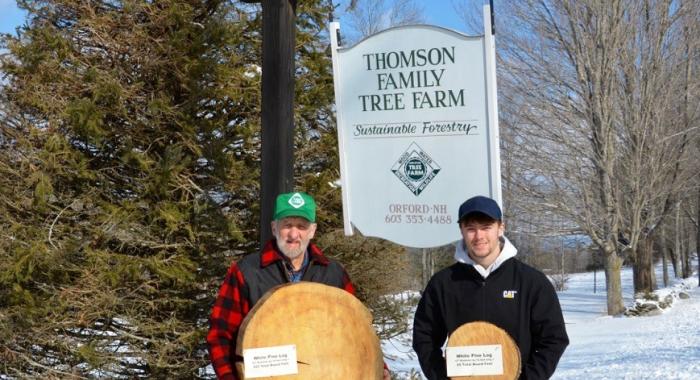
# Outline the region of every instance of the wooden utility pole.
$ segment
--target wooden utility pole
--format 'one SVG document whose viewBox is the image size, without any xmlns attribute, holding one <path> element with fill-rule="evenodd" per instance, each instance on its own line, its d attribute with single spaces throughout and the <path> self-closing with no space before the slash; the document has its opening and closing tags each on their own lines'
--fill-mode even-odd
<svg viewBox="0 0 700 380">
<path fill-rule="evenodd" d="M 262 45 L 262 89 L 261 122 L 262 126 L 261 141 L 261 158 L 262 162 L 261 173 L 260 208 L 260 237 L 261 247 L 271 236 L 271 222 L 275 199 L 278 194 L 291 191 L 294 187 L 293 169 L 294 165 L 294 150 L 293 146 L 294 128 L 294 96 L 295 82 L 294 78 L 295 22 L 296 0 L 243 0 L 247 2 L 261 2 L 263 18 Z"/>
</svg>

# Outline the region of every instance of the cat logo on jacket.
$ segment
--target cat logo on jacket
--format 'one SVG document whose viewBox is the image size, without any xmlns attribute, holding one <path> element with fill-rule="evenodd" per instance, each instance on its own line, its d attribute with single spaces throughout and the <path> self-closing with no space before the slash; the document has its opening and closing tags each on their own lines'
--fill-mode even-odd
<svg viewBox="0 0 700 380">
<path fill-rule="evenodd" d="M 514 299 L 516 294 L 517 294 L 517 290 L 504 290 L 503 293 L 503 298 L 506 299 Z"/>
</svg>

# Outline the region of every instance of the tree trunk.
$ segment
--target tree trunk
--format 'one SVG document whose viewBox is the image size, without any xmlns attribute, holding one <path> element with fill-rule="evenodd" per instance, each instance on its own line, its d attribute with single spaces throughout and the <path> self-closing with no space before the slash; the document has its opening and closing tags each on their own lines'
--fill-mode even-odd
<svg viewBox="0 0 700 380">
<path fill-rule="evenodd" d="M 681 202 L 676 203 L 676 220 L 675 235 L 676 233 L 675 241 L 676 251 L 680 260 L 681 264 L 681 277 L 685 279 L 686 278 L 690 277 L 692 270 L 690 267 L 690 262 L 688 250 L 686 248 L 683 243 L 683 224 L 680 215 L 681 206 Z"/>
<path fill-rule="evenodd" d="M 683 242 L 688 240 L 681 239 L 681 247 L 683 262 L 683 278 L 689 278 L 692 274 L 691 256 L 690 252 L 690 248 Z M 679 233 L 683 234 L 683 231 L 679 232 Z"/>
<path fill-rule="evenodd" d="M 632 267 L 632 272 L 633 288 L 635 293 L 641 292 L 642 284 L 641 278 L 642 276 L 640 272 L 641 265 L 639 262 L 639 258 L 640 254 L 633 251 L 628 257 L 628 262 Z"/>
<path fill-rule="evenodd" d="M 681 251 L 682 252 L 679 252 L 681 274 L 680 272 L 680 278 L 687 278 L 687 272 L 685 256 L 685 252 Z"/>
<path fill-rule="evenodd" d="M 674 274 L 674 278 L 680 278 L 681 273 L 680 270 L 679 262 L 680 262 L 678 255 L 675 249 L 669 248 L 668 249 L 668 250 L 673 270 Z"/>
<path fill-rule="evenodd" d="M 600 268 L 602 258 L 605 254 L 599 249 L 598 249 L 593 253 L 594 257 L 593 259 L 594 263 L 594 285 L 593 292 L 597 294 L 597 269 Z"/>
<path fill-rule="evenodd" d="M 614 252 L 606 252 L 605 263 L 606 284 L 607 298 L 607 305 L 608 315 L 616 315 L 620 314 L 625 310 L 622 298 L 621 275 L 621 268 L 624 261 Z"/>
<path fill-rule="evenodd" d="M 658 284 L 655 270 L 654 259 L 654 241 L 655 239 L 650 237 L 650 246 L 649 248 L 650 250 L 648 266 L 649 266 L 649 271 L 650 283 L 652 291 L 658 289 Z"/>
<path fill-rule="evenodd" d="M 594 294 L 597 293 L 597 269 L 598 268 L 594 267 L 593 276 L 594 281 L 593 288 L 593 292 Z"/>
<path fill-rule="evenodd" d="M 684 278 L 685 269 L 684 266 L 683 254 L 681 248 L 681 244 L 680 239 L 681 239 L 679 230 L 680 226 L 680 201 L 676 205 L 675 225 L 674 232 L 674 250 L 677 257 L 679 261 L 680 267 L 679 278 Z"/>
<path fill-rule="evenodd" d="M 660 248 L 661 250 L 663 270 L 663 287 L 669 287 L 668 262 L 668 255 L 666 243 L 666 233 L 664 228 L 662 228 L 661 231 Z"/>
<path fill-rule="evenodd" d="M 697 212 L 697 217 L 696 219 L 697 223 L 695 227 L 696 227 L 696 253 L 698 257 L 698 285 L 700 288 L 700 188 L 698 188 L 698 198 L 697 207 L 698 205 Z"/>
<path fill-rule="evenodd" d="M 653 256 L 652 252 L 653 248 L 653 238 L 649 235 L 645 235 L 640 241 L 637 252 L 636 259 L 633 267 L 634 285 L 634 289 L 635 293 L 650 293 L 654 290 L 653 271 Z"/>
</svg>

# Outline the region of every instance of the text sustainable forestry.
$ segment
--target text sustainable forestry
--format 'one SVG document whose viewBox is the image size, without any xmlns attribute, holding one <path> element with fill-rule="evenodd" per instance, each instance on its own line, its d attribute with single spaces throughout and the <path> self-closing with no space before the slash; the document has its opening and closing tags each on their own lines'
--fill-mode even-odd
<svg viewBox="0 0 700 380">
<path fill-rule="evenodd" d="M 411 122 L 379 124 L 358 124 L 354 125 L 353 137 L 358 138 L 383 137 L 403 137 L 430 136 L 476 135 L 479 131 L 477 126 L 466 121 L 427 121 L 418 123 Z"/>
</svg>

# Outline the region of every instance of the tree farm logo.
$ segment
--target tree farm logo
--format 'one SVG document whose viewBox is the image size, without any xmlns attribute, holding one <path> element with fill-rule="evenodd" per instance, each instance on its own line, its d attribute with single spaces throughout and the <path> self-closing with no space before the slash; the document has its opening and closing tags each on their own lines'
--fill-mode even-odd
<svg viewBox="0 0 700 380">
<path fill-rule="evenodd" d="M 441 169 L 426 152 L 413 141 L 408 148 L 400 157 L 391 170 L 412 193 L 417 196 L 421 193 L 434 178 L 438 174 Z"/>
</svg>

